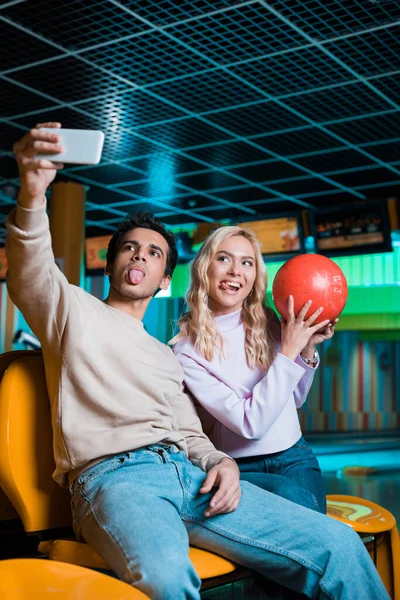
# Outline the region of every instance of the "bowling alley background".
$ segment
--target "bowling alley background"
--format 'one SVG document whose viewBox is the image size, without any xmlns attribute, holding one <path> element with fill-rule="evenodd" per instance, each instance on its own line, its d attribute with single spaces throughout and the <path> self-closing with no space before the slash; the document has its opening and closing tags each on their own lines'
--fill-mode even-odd
<svg viewBox="0 0 400 600">
<path fill-rule="evenodd" d="M 334 259 L 346 275 L 349 287 L 349 297 L 334 338 L 320 346 L 321 363 L 306 403 L 299 413 L 302 427 L 305 432 L 390 430 L 400 427 L 400 379 L 397 374 L 400 369 L 400 244 L 394 241 L 393 252 L 360 256 L 339 257 Z M 184 296 L 189 280 L 189 268 L 186 263 L 177 266 L 170 289 L 170 297 L 158 297 L 151 303 L 145 317 L 145 324 L 147 331 L 165 343 L 173 337 L 176 322 L 184 308 Z M 19 311 L 8 300 L 4 282 L 0 286 L 0 350 L 24 348 L 21 344 L 11 342 L 16 330 L 30 331 Z M 104 298 L 108 290 L 108 279 L 102 275 L 84 277 L 83 284 L 86 290 L 99 298 Z M 269 281 L 267 299 L 269 305 L 273 306 L 271 295 L 272 280 L 283 262 L 267 263 Z"/>
<path fill-rule="evenodd" d="M 307 401 L 299 414 L 304 432 L 394 429 L 400 426 L 400 378 L 396 376 L 400 369 L 400 242 L 391 253 L 336 258 L 335 261 L 345 273 L 349 287 L 349 297 L 334 338 L 320 346 L 321 362 Z M 145 318 L 145 324 L 149 332 L 165 342 L 172 338 L 175 323 L 184 309 L 183 297 L 189 281 L 188 265 L 178 265 L 171 287 L 171 294 L 179 297 L 161 298 L 151 304 Z M 267 302 L 273 307 L 271 293 L 272 281 L 282 263 L 267 263 L 268 281 Z M 101 277 L 86 279 L 88 291 L 104 293 L 103 284 L 108 285 Z"/>
<path fill-rule="evenodd" d="M 349 286 L 349 297 L 333 340 L 320 347 L 322 361 L 307 401 L 300 415 L 305 432 L 391 430 L 399 427 L 400 317 L 400 169 L 399 42 L 400 4 L 383 0 L 358 2 L 354 11 L 341 1 L 300 1 L 271 3 L 254 0 L 231 2 L 226 0 L 109 2 L 56 2 L 49 0 L 29 1 L 13 0 L 0 6 L 1 38 L 6 41 L 1 69 L 2 111 L 0 143 L 0 352 L 25 347 L 29 328 L 7 297 L 4 280 L 5 220 L 17 198 L 19 181 L 12 146 L 35 123 L 58 119 L 65 128 L 103 130 L 106 138 L 99 165 L 66 165 L 49 194 L 49 212 L 59 226 L 52 238 L 63 244 L 63 208 L 82 198 L 84 241 L 77 232 L 73 245 L 86 244 L 80 285 L 99 298 L 106 297 L 108 282 L 100 273 L 105 254 L 104 237 L 110 236 L 118 221 L 131 210 L 150 210 L 177 234 L 180 261 L 169 293 L 152 301 L 144 321 L 149 332 L 166 343 L 172 336 L 188 283 L 188 262 L 210 226 L 232 222 L 252 224 L 262 244 L 269 274 L 269 291 L 278 268 L 293 254 L 319 252 L 333 258 L 345 273 Z M 360 225 L 352 247 L 346 243 Z M 391 222 L 383 209 L 389 199 Z"/>
</svg>

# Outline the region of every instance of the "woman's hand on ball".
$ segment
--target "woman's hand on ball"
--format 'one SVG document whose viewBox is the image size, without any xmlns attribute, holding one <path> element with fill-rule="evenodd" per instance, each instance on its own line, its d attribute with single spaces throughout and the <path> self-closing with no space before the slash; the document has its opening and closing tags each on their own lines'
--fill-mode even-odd
<svg viewBox="0 0 400 600">
<path fill-rule="evenodd" d="M 289 296 L 288 303 L 288 317 L 287 321 L 281 320 L 282 342 L 280 353 L 293 360 L 310 344 L 311 339 L 315 336 L 314 340 L 321 339 L 317 342 L 313 341 L 312 346 L 332 337 L 333 333 L 327 331 L 330 321 L 326 320 L 314 325 L 314 323 L 324 309 L 322 307 L 318 308 L 312 315 L 305 320 L 306 315 L 310 308 L 312 301 L 310 300 L 303 306 L 296 317 L 294 313 L 294 301 L 293 296 Z"/>
<path fill-rule="evenodd" d="M 313 334 L 304 350 L 306 350 L 307 346 L 314 349 L 317 345 L 322 343 L 327 340 L 332 338 L 335 332 L 335 326 L 339 320 L 337 317 L 333 322 L 330 322 L 322 329 Z"/>
</svg>

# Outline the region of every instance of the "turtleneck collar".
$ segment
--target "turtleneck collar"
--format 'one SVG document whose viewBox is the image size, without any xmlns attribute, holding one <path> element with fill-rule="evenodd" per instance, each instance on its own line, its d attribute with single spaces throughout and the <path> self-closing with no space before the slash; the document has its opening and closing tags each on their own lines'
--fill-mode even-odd
<svg viewBox="0 0 400 600">
<path fill-rule="evenodd" d="M 242 308 L 236 311 L 228 314 L 215 317 L 216 322 L 220 331 L 222 332 L 231 330 L 239 326 L 241 322 L 241 314 Z"/>
</svg>

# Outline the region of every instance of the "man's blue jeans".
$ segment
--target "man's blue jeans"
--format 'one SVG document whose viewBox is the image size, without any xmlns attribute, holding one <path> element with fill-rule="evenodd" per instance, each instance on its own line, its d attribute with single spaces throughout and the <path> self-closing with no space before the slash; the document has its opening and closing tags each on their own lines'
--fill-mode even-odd
<svg viewBox="0 0 400 600">
<path fill-rule="evenodd" d="M 206 475 L 173 446 L 154 445 L 146 448 L 113 456 L 89 468 L 71 484 L 71 497 L 75 533 L 100 553 L 119 578 L 138 587 L 154 600 L 199 600 L 200 581 L 188 557 L 189 544 L 212 551 L 253 570 L 270 579 L 313 599 L 346 600 L 388 600 L 388 596 L 370 557 L 358 536 L 351 528 L 324 515 L 295 504 L 246 482 L 242 482 L 242 497 L 238 508 L 232 513 L 205 518 L 204 513 L 213 494 L 198 494 Z"/>
<path fill-rule="evenodd" d="M 236 459 L 238 465 L 241 472 L 241 479 L 246 480 L 262 488 L 303 506 L 326 514 L 326 497 L 320 468 L 317 459 L 308 443 L 301 437 L 297 443 L 287 450 L 267 455 Z"/>
</svg>

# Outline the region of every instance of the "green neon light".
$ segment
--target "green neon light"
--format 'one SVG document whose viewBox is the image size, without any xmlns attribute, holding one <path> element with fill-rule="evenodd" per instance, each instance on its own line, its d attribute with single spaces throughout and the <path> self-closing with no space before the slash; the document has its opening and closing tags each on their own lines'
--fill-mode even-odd
<svg viewBox="0 0 400 600">
<path fill-rule="evenodd" d="M 338 329 L 349 329 L 392 330 L 400 328 L 400 248 L 395 246 L 393 252 L 386 253 L 335 258 L 334 262 L 344 271 L 349 287 L 349 298 L 338 325 Z M 171 284 L 171 297 L 184 297 L 189 285 L 189 265 L 177 265 Z M 283 262 L 267 263 L 268 279 L 268 288 L 271 289 L 273 280 Z M 273 307 L 271 292 L 267 291 L 267 302 Z"/>
</svg>

